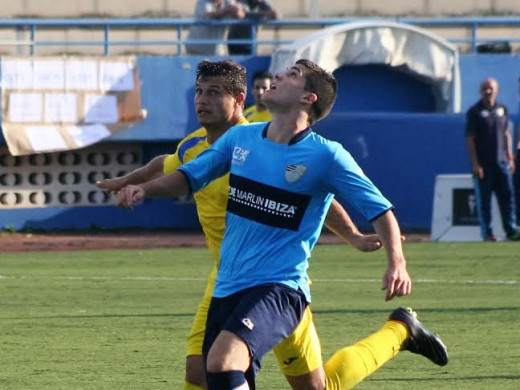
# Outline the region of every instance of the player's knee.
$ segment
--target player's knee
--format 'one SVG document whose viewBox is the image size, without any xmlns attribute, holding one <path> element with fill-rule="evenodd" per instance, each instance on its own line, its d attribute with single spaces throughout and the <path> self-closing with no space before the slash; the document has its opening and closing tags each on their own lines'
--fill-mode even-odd
<svg viewBox="0 0 520 390">
<path fill-rule="evenodd" d="M 207 388 L 206 381 L 206 375 L 202 356 L 198 355 L 191 355 L 186 358 L 186 371 L 185 380 L 190 384 L 203 388 Z"/>
</svg>

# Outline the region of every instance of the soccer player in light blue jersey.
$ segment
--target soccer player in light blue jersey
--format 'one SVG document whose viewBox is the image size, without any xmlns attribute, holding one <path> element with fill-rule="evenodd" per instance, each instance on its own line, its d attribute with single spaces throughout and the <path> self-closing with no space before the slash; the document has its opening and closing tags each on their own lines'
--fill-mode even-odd
<svg viewBox="0 0 520 390">
<path fill-rule="evenodd" d="M 203 349 L 209 390 L 239 390 L 254 389 L 254 377 L 263 355 L 295 330 L 311 300 L 307 273 L 308 259 L 320 233 L 326 213 L 335 194 L 347 200 L 372 223 L 386 250 L 388 265 L 382 281 L 386 300 L 410 294 L 412 285 L 402 249 L 400 231 L 390 203 L 364 174 L 352 157 L 340 144 L 326 140 L 313 132 L 310 126 L 328 114 L 336 98 L 337 86 L 334 77 L 308 60 L 300 60 L 286 72 L 275 76 L 274 84 L 263 98 L 273 116 L 272 122 L 238 126 L 227 131 L 211 147 L 172 174 L 138 186 L 128 186 L 118 193 L 119 205 L 131 208 L 134 203 L 146 197 L 183 195 L 201 189 L 220 176 L 229 173 L 229 193 L 226 220 L 226 230 L 220 251 L 220 264 L 209 312 Z M 423 355 L 441 366 L 447 363 L 446 348 L 438 337 L 426 328 L 407 310 L 397 309 L 391 314 L 388 322 L 380 330 L 359 343 L 339 351 L 322 367 L 316 368 L 304 378 L 294 378 L 290 385 L 297 389 L 299 379 L 312 383 L 311 389 L 346 389 L 352 387 L 404 348 Z"/>
</svg>

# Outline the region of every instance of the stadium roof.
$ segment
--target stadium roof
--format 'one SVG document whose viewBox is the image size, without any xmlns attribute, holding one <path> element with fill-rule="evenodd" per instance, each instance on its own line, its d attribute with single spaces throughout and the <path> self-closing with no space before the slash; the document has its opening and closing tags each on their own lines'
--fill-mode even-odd
<svg viewBox="0 0 520 390">
<path fill-rule="evenodd" d="M 441 101 L 441 112 L 460 112 L 460 85 L 458 55 L 457 48 L 446 40 L 420 28 L 410 25 L 391 22 L 375 21 L 373 22 L 356 22 L 340 24 L 314 32 L 278 49 L 272 54 L 270 69 L 273 73 L 283 71 L 301 57 L 309 59 L 331 72 L 345 65 L 385 64 L 422 77 L 435 86 Z"/>
</svg>

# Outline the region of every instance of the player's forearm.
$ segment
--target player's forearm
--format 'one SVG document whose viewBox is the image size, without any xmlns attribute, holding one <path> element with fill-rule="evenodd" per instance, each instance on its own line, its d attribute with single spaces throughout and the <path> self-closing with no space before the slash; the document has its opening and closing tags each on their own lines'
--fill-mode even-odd
<svg viewBox="0 0 520 390">
<path fill-rule="evenodd" d="M 401 234 L 399 226 L 394 214 L 392 210 L 389 210 L 372 222 L 373 226 L 385 249 L 387 255 L 388 263 L 391 264 L 406 263 L 403 252 Z"/>
<path fill-rule="evenodd" d="M 155 179 L 159 177 L 163 176 L 163 167 L 164 159 L 166 155 L 162 155 L 156 157 L 149 162 L 145 165 L 131 172 L 123 177 L 125 185 L 138 185 Z"/>
<path fill-rule="evenodd" d="M 188 183 L 184 174 L 178 171 L 176 171 L 169 175 L 158 178 L 140 185 L 144 192 L 144 197 L 148 198 L 159 197 L 175 197 L 189 194 L 190 190 Z"/>
<path fill-rule="evenodd" d="M 326 217 L 325 222 L 326 227 L 336 235 L 348 243 L 352 244 L 352 241 L 355 237 L 360 235 L 360 233 L 355 225 L 347 213 L 341 205 L 335 200 L 333 200 L 329 209 Z"/>
</svg>

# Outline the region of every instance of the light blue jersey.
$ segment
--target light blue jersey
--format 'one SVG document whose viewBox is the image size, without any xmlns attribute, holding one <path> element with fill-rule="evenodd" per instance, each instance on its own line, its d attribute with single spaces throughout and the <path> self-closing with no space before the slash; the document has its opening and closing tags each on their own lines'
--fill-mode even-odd
<svg viewBox="0 0 520 390">
<path fill-rule="evenodd" d="M 230 184 L 225 233 L 221 248 L 221 259 L 213 297 L 224 297 L 249 287 L 272 282 L 284 284 L 303 291 L 310 303 L 310 293 L 307 273 L 308 259 L 321 231 L 323 223 L 334 194 L 340 195 L 371 221 L 393 207 L 390 203 L 364 174 L 349 153 L 338 143 L 326 140 L 309 129 L 288 145 L 275 143 L 266 138 L 267 123 L 255 123 L 235 127 L 229 130 L 197 158 L 180 168 L 187 176 L 192 190 L 197 191 L 214 179 L 230 171 Z"/>
</svg>

